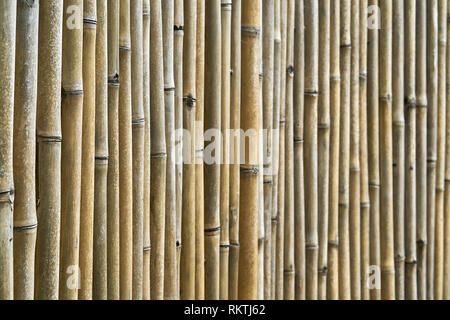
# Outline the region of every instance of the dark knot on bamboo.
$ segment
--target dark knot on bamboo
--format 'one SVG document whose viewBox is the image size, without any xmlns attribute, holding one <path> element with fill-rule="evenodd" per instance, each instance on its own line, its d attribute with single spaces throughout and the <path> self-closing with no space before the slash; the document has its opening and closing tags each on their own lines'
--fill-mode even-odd
<svg viewBox="0 0 450 320">
<path fill-rule="evenodd" d="M 191 95 L 193 94 L 190 94 L 183 98 L 183 102 L 185 103 L 189 110 L 193 109 L 194 108 L 196 103 L 196 99 Z"/>
</svg>

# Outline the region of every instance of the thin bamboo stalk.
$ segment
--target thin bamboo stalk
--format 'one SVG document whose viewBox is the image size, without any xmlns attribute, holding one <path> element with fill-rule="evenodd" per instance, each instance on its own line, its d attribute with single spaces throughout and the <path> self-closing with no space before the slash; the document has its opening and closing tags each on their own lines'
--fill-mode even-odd
<svg viewBox="0 0 450 320">
<path fill-rule="evenodd" d="M 370 265 L 375 266 L 379 268 L 380 264 L 380 195 L 379 140 L 379 88 L 378 73 L 379 69 L 378 56 L 378 51 L 379 47 L 378 40 L 378 29 L 373 28 L 369 30 L 368 55 L 368 105 L 367 109 L 368 117 L 368 141 L 370 142 L 368 146 L 369 160 L 369 186 L 370 208 Z M 372 300 L 379 300 L 381 293 L 380 288 L 376 286 L 376 282 L 372 281 L 370 284 L 370 296 Z M 378 0 L 370 0 L 368 5 L 378 9 Z M 371 11 L 372 15 L 380 13 Z M 370 276 L 374 276 L 373 272 Z"/>
<path fill-rule="evenodd" d="M 230 93 L 231 79 L 230 75 L 231 63 L 231 20 L 232 2 L 229 0 L 221 0 L 221 25 L 222 43 L 221 52 L 222 56 L 221 73 L 222 78 L 221 97 L 221 113 L 222 147 L 221 155 L 222 161 L 220 171 L 220 224 L 221 228 L 220 241 L 220 289 L 219 298 L 222 300 L 227 300 L 229 295 L 229 249 L 230 245 L 229 236 L 230 193 L 230 159 L 230 135 L 229 133 L 231 117 L 230 108 Z"/>
<path fill-rule="evenodd" d="M 445 183 L 444 206 L 444 274 L 444 278 L 443 299 L 447 300 L 450 299 L 450 228 L 450 159 L 450 108 L 447 108 L 446 115 L 446 134 L 445 138 L 446 142 L 445 159 Z M 447 63 L 446 68 L 446 77 L 447 83 L 450 83 L 450 63 Z M 446 97 L 448 102 L 450 98 L 450 86 L 447 86 Z M 450 31 L 450 20 L 447 20 L 447 35 Z M 447 46 L 447 59 L 450 58 L 450 46 Z M 447 15 L 450 15 L 450 3 L 447 6 Z"/>
<path fill-rule="evenodd" d="M 230 218 L 229 225 L 230 248 L 229 265 L 229 289 L 228 291 L 230 300 L 237 300 L 238 296 L 239 245 L 239 201 L 240 195 L 239 191 L 240 179 L 239 175 L 240 161 L 240 137 L 235 135 L 232 141 L 232 147 L 231 151 L 233 155 L 230 159 L 231 160 L 230 173 Z M 231 113 L 230 126 L 232 130 L 240 130 L 241 68 L 241 0 L 233 0 L 231 28 L 231 94 L 230 107 Z M 198 104 L 197 110 L 199 110 L 201 104 Z M 198 72 L 197 79 L 201 75 Z"/>
<path fill-rule="evenodd" d="M 118 0 L 109 0 L 107 9 L 108 13 L 108 72 L 108 145 L 109 153 L 107 187 L 107 269 L 108 300 L 118 300 L 120 296 L 119 286 L 120 282 L 120 275 L 119 271 L 120 263 L 120 244 L 119 240 L 120 236 L 119 231 L 120 218 L 119 203 L 119 121 L 118 123 L 119 102 L 119 36 L 120 4 Z"/>
<path fill-rule="evenodd" d="M 83 5 L 83 70 L 83 89 L 84 93 L 83 104 L 82 137 L 81 178 L 80 232 L 80 245 L 79 249 L 80 255 L 80 279 L 81 287 L 78 293 L 79 300 L 92 300 L 93 260 L 93 231 L 94 209 L 95 159 L 95 136 L 96 82 L 95 62 L 96 52 L 96 37 L 97 11 L 96 0 L 84 0 Z"/>
<path fill-rule="evenodd" d="M 219 280 L 220 266 L 219 248 L 220 238 L 220 164 L 214 161 L 212 164 L 206 163 L 204 167 L 205 209 L 205 218 L 204 222 L 205 234 L 205 298 L 211 300 L 219 298 L 220 284 Z M 209 106 L 205 110 L 205 131 L 211 129 L 216 130 L 221 127 L 221 36 L 221 19 L 220 0 L 208 0 L 205 5 L 206 20 L 205 23 L 205 52 L 209 52 L 205 57 L 205 106 Z M 221 151 L 221 141 L 205 142 L 205 150 L 215 146 Z M 208 141 L 208 137 L 204 138 Z"/>
<path fill-rule="evenodd" d="M 264 163 L 264 227 L 265 231 L 264 246 L 264 300 L 271 300 L 272 275 L 271 273 L 272 237 L 271 231 L 272 215 L 272 196 L 273 174 L 272 160 L 273 158 L 273 134 L 272 130 L 273 124 L 273 112 L 274 74 L 274 0 L 264 1 L 262 6 L 263 12 L 263 76 L 263 127 L 265 134 L 266 141 L 265 148 L 266 161 Z"/>
<path fill-rule="evenodd" d="M 330 1 L 326 0 L 319 2 L 319 92 L 320 92 L 318 108 L 318 188 L 321 190 L 318 196 L 318 214 L 319 234 L 318 297 L 319 300 L 326 300 L 327 274 L 328 232 L 329 198 L 329 182 L 330 142 L 330 21 Z"/>
<path fill-rule="evenodd" d="M 196 28 L 197 32 L 196 39 L 196 111 L 195 138 L 195 199 L 195 210 L 196 214 L 195 219 L 195 298 L 198 300 L 203 300 L 205 296 L 204 244 L 204 196 L 203 153 L 204 144 L 203 137 L 204 107 L 204 81 L 205 43 L 205 1 L 197 1 L 197 23 Z"/>
<path fill-rule="evenodd" d="M 305 224 L 306 228 L 305 237 L 306 273 L 306 299 L 311 300 L 317 299 L 318 267 L 318 162 L 318 105 L 319 83 L 319 2 L 315 0 L 307 0 L 304 7 L 305 13 L 305 27 L 307 31 L 305 34 L 305 103 L 304 116 L 305 126 L 304 130 L 305 148 L 304 164 L 305 180 L 305 190 L 309 190 L 305 195 Z"/>
<path fill-rule="evenodd" d="M 133 236 L 132 232 L 133 222 L 133 202 L 132 163 L 132 98 L 131 51 L 131 27 L 130 0 L 120 1 L 119 56 L 120 78 L 121 84 L 119 90 L 119 111 L 118 115 L 119 123 L 119 178 L 120 182 L 119 189 L 120 231 L 120 300 L 132 300 L 132 292 Z"/>
<path fill-rule="evenodd" d="M 428 98 L 427 117 L 427 240 L 428 244 L 427 253 L 427 299 L 431 300 L 434 299 L 434 283 L 435 249 L 436 195 L 436 169 L 437 157 L 438 95 L 438 5 L 437 0 L 427 1 L 427 41 L 426 45 L 427 51 L 427 94 Z"/>
<path fill-rule="evenodd" d="M 260 32 L 260 2 L 245 0 L 242 4 L 242 60 L 246 62 L 242 67 L 241 127 L 244 132 L 251 130 L 249 145 L 244 145 L 245 154 L 242 159 L 240 175 L 240 206 L 239 233 L 240 245 L 238 299 L 257 299 L 257 275 L 258 265 L 257 261 L 258 249 L 258 192 L 259 146 L 255 143 L 250 145 L 252 139 L 256 138 L 259 131 L 260 98 L 258 49 Z"/>
<path fill-rule="evenodd" d="M 61 176 L 61 245 L 59 289 L 59 298 L 63 300 L 76 300 L 78 297 L 79 277 L 80 272 L 79 265 L 80 217 L 81 175 L 82 143 L 80 138 L 82 134 L 83 110 L 83 81 L 82 70 L 83 48 L 83 33 L 82 22 L 83 0 L 66 0 L 64 4 L 64 16 L 63 33 L 62 92 L 62 132 L 64 139 L 62 145 Z"/>
<path fill-rule="evenodd" d="M 393 158 L 394 208 L 394 243 L 395 265 L 395 296 L 397 300 L 404 300 L 405 296 L 405 224 L 404 220 L 405 208 L 405 128 L 404 101 L 404 9 L 404 5 L 402 1 L 393 2 L 393 96 Z"/>
<path fill-rule="evenodd" d="M 368 0 L 362 0 L 360 3 L 360 14 L 359 69 L 359 117 L 360 139 L 359 153 L 360 155 L 360 205 L 361 225 L 360 229 L 361 245 L 361 267 L 360 271 L 361 277 L 361 300 L 370 300 L 370 292 L 367 285 L 368 277 L 368 271 L 370 264 L 370 207 L 368 165 L 368 145 L 367 110 L 367 58 L 368 26 Z"/>
<path fill-rule="evenodd" d="M 406 139 L 405 184 L 405 285 L 405 299 L 412 300 L 417 299 L 417 267 L 416 244 L 416 107 L 416 15 L 416 0 L 407 0 L 405 4 L 405 95 L 406 99 L 405 103 Z"/>
<path fill-rule="evenodd" d="M 416 102 L 417 106 L 416 117 L 416 150 L 417 158 L 416 162 L 417 170 L 416 192 L 417 198 L 417 272 L 418 300 L 426 300 L 427 290 L 427 250 L 428 246 L 427 241 L 427 165 L 427 109 L 428 105 L 427 88 L 427 65 L 426 36 L 427 25 L 426 18 L 427 9 L 426 2 L 422 1 L 416 1 L 417 11 L 417 17 L 416 64 L 417 68 L 416 83 L 417 98 Z"/>
<path fill-rule="evenodd" d="M 0 47 L 1 56 L 0 61 L 0 67 L 4 75 L 0 79 L 0 104 L 2 107 L 2 112 L 0 116 L 1 133 L 0 144 L 0 300 L 12 300 L 14 295 L 13 288 L 13 227 L 14 200 L 13 193 L 14 188 L 13 173 L 13 140 L 14 102 L 15 53 L 16 37 L 16 18 L 17 2 L 4 0 L 0 2 L 0 11 L 2 14 L 0 22 L 0 36 L 2 40 Z"/>
<path fill-rule="evenodd" d="M 166 152 L 165 129 L 164 79 L 163 68 L 163 40 L 161 0 L 150 0 L 151 16 L 151 36 L 152 50 L 150 50 L 151 106 L 151 170 L 152 174 L 151 176 L 150 223 L 152 247 L 151 256 L 151 296 L 152 300 L 159 300 L 164 298 L 164 269 L 165 209 L 166 171 L 167 154 Z"/>
<path fill-rule="evenodd" d="M 150 0 L 143 0 L 143 103 L 145 123 L 144 146 L 144 213 L 143 222 L 144 226 L 143 231 L 143 294 L 142 296 L 143 300 L 150 300 L 150 257 L 151 253 L 150 230 L 150 168 L 151 164 L 150 137 Z"/>
<path fill-rule="evenodd" d="M 184 7 L 185 26 L 184 28 L 185 32 L 183 52 L 183 124 L 184 132 L 189 134 L 183 140 L 184 149 L 187 153 L 187 157 L 183 162 L 183 179 L 182 200 L 183 204 L 182 221 L 182 239 L 183 247 L 181 251 L 181 262 L 180 279 L 181 299 L 187 300 L 191 300 L 195 299 L 195 195 L 195 143 L 196 91 L 196 24 L 197 4 L 195 0 L 185 0 Z"/>
<path fill-rule="evenodd" d="M 14 215 L 14 298 L 20 300 L 33 300 L 34 296 L 36 234 L 37 225 L 36 206 L 36 190 L 35 186 L 36 176 L 35 170 L 36 150 L 36 123 L 38 39 L 39 2 L 28 4 L 20 0 L 17 4 L 16 55 L 15 60 L 14 117 L 13 159 L 15 192 Z"/>
<path fill-rule="evenodd" d="M 164 90 L 165 112 L 165 133 L 167 147 L 166 188 L 165 193 L 166 197 L 165 208 L 165 217 L 166 221 L 165 228 L 164 281 L 164 298 L 168 300 L 174 300 L 178 298 L 176 253 L 176 161 L 175 138 L 175 107 L 174 102 L 175 94 L 173 49 L 174 43 L 174 0 L 162 1 L 163 37 L 164 71 Z"/>
<path fill-rule="evenodd" d="M 107 300 L 107 174 L 109 153 L 108 144 L 108 73 L 107 38 L 107 0 L 97 0 L 97 24 L 96 47 L 96 98 L 95 121 L 95 186 L 94 193 L 93 250 L 93 287 L 92 298 L 95 300 Z"/>
<path fill-rule="evenodd" d="M 295 299 L 304 301 L 306 292 L 305 291 L 305 199 L 303 163 L 304 131 L 304 93 L 305 53 L 305 46 L 304 39 L 305 35 L 304 20 L 304 0 L 297 0 L 295 6 L 295 29 L 294 62 L 294 112 L 293 116 L 294 126 L 294 181 L 295 217 L 294 217 L 295 231 Z M 274 150 L 278 148 L 274 146 Z"/>
<path fill-rule="evenodd" d="M 39 33 L 38 82 L 37 115 L 37 183 L 39 187 L 37 213 L 39 221 L 36 243 L 35 277 L 35 290 L 34 297 L 38 299 L 53 300 L 58 299 L 60 247 L 61 171 L 61 143 L 62 139 L 61 126 L 61 105 L 62 31 L 63 5 L 61 1 L 54 0 L 40 2 L 39 17 Z"/>
<path fill-rule="evenodd" d="M 434 282 L 434 298 L 437 300 L 443 300 L 444 278 L 444 204 L 445 180 L 445 142 L 446 120 L 446 71 L 447 29 L 447 1 L 443 0 L 439 0 L 438 5 L 438 92 L 437 129 L 437 152 L 436 175 L 436 215 L 434 229 L 435 227 L 435 259 Z"/>
<path fill-rule="evenodd" d="M 327 262 L 328 266 L 327 279 L 327 298 L 331 300 L 335 300 L 339 299 L 339 254 L 339 174 L 340 132 L 340 82 L 341 84 L 340 62 L 340 1 L 334 0 L 331 2 L 330 55 L 330 143 L 329 184 L 329 208 L 328 241 L 328 251 Z"/>
</svg>

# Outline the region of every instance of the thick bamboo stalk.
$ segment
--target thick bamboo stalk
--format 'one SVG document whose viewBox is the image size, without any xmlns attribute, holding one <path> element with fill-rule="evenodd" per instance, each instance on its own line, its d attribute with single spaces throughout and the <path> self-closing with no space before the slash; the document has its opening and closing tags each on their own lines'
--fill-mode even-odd
<svg viewBox="0 0 450 320">
<path fill-rule="evenodd" d="M 319 3 L 315 0 L 307 0 L 304 7 L 305 13 L 305 33 L 305 100 L 304 117 L 305 125 L 304 129 L 305 149 L 304 161 L 305 183 L 305 196 L 305 224 L 306 228 L 305 237 L 306 273 L 306 299 L 311 300 L 317 299 L 318 267 L 318 157 L 318 106 L 319 84 Z"/>
<path fill-rule="evenodd" d="M 306 292 L 305 289 L 305 199 L 303 163 L 304 133 L 304 83 L 305 61 L 305 46 L 304 39 L 305 35 L 304 18 L 304 0 L 297 0 L 295 6 L 295 29 L 294 62 L 294 109 L 293 113 L 294 129 L 294 181 L 295 217 L 294 217 L 295 231 L 295 299 L 304 301 Z M 274 161 L 276 161 L 276 156 L 274 152 Z M 274 146 L 274 151 L 278 148 Z M 274 140 L 276 136 L 274 133 Z"/>
<path fill-rule="evenodd" d="M 447 1 L 443 0 L 439 0 L 438 5 L 438 93 L 437 102 L 438 106 L 437 113 L 437 152 L 436 175 L 436 213 L 434 229 L 435 229 L 435 259 L 434 282 L 434 298 L 437 300 L 442 300 L 444 286 L 443 282 L 444 278 L 444 205 L 445 179 L 445 142 L 446 120 L 446 66 L 447 34 Z"/>
<path fill-rule="evenodd" d="M 222 161 L 220 171 L 220 224 L 221 228 L 220 241 L 220 289 L 219 298 L 222 300 L 227 300 L 229 295 L 229 249 L 230 245 L 229 236 L 230 192 L 230 138 L 229 132 L 230 126 L 230 93 L 231 79 L 230 75 L 231 63 L 231 18 L 232 4 L 231 0 L 221 0 L 221 25 L 222 43 L 221 52 L 222 56 L 221 73 L 222 79 L 221 98 L 221 118 L 222 144 L 221 155 Z"/>
<path fill-rule="evenodd" d="M 428 247 L 427 238 L 427 159 L 427 109 L 428 105 L 427 88 L 427 47 L 426 36 L 427 25 L 426 18 L 427 9 L 426 2 L 422 1 L 416 1 L 417 11 L 417 17 L 416 64 L 417 68 L 416 83 L 417 98 L 416 103 L 417 107 L 416 116 L 416 151 L 417 157 L 416 161 L 417 171 L 416 191 L 417 199 L 417 281 L 418 299 L 422 300 L 426 300 L 427 284 L 426 280 L 427 270 L 427 251 Z"/>
<path fill-rule="evenodd" d="M 14 298 L 20 300 L 33 300 L 34 296 L 36 232 L 37 227 L 35 175 L 36 163 L 36 107 L 37 97 L 38 41 L 39 2 L 28 4 L 20 0 L 17 4 L 17 17 L 15 71 L 14 122 L 14 140 L 13 157 L 15 194 L 14 216 Z"/>
<path fill-rule="evenodd" d="M 39 223 L 36 242 L 35 289 L 34 297 L 38 299 L 53 300 L 58 299 L 59 277 L 60 237 L 61 179 L 61 143 L 62 139 L 61 126 L 61 102 L 62 34 L 63 5 L 61 1 L 44 1 L 40 4 L 39 35 L 38 82 L 37 115 L 37 141 L 38 145 L 37 152 L 37 183 L 39 187 L 37 213 Z"/>
<path fill-rule="evenodd" d="M 166 221 L 165 228 L 165 245 L 164 264 L 165 268 L 164 275 L 164 298 L 168 300 L 173 300 L 178 298 L 177 290 L 178 288 L 177 282 L 176 245 L 176 161 L 175 138 L 175 107 L 174 102 L 175 94 L 173 49 L 174 43 L 174 0 L 162 1 L 163 37 L 164 71 L 164 91 L 165 113 L 165 132 L 167 152 L 166 177 L 166 188 L 165 193 L 166 197 L 165 210 L 165 217 Z"/>
<path fill-rule="evenodd" d="M 450 299 L 450 228 L 450 108 L 447 108 L 446 115 L 446 134 L 445 138 L 446 142 L 445 151 L 445 183 L 444 206 L 444 263 L 444 278 L 443 299 L 447 300 Z M 450 83 L 450 63 L 447 63 L 446 68 L 446 76 L 447 84 Z M 447 86 L 446 97 L 448 102 L 450 98 L 450 86 Z M 450 20 L 447 20 L 447 35 L 450 31 Z M 450 46 L 447 46 L 447 59 L 450 58 Z M 447 15 L 450 15 L 450 3 L 447 6 Z"/>
<path fill-rule="evenodd" d="M 203 149 L 204 145 L 203 136 L 204 106 L 204 87 L 205 37 L 205 1 L 197 1 L 196 48 L 196 115 L 195 138 L 195 199 L 195 210 L 196 214 L 195 221 L 195 298 L 198 300 L 203 300 L 205 295 L 204 268 L 204 209 L 203 164 Z"/>
<path fill-rule="evenodd" d="M 95 186 L 94 193 L 93 250 L 93 286 L 92 298 L 95 300 L 107 300 L 107 174 L 109 153 L 108 144 L 108 67 L 107 44 L 107 0 L 97 0 L 97 23 L 96 46 L 96 98 L 95 121 Z"/>
<path fill-rule="evenodd" d="M 118 300 L 120 296 L 119 285 L 120 248 L 119 235 L 120 216 L 119 205 L 119 121 L 118 123 L 119 101 L 119 23 L 120 5 L 119 0 L 109 0 L 107 9 L 108 13 L 108 95 L 108 145 L 109 153 L 107 186 L 107 272 L 108 300 Z"/>
<path fill-rule="evenodd" d="M 436 200 L 436 177 L 438 117 L 438 5 L 437 0 L 427 1 L 427 41 L 426 45 L 427 51 L 427 94 L 428 98 L 427 115 L 427 241 L 428 245 L 427 252 L 427 299 L 431 300 L 434 299 L 434 278 L 435 256 L 435 244 Z"/>
<path fill-rule="evenodd" d="M 318 198 L 318 211 L 319 239 L 318 292 L 317 296 L 319 300 L 326 300 L 327 272 L 328 232 L 329 196 L 329 191 L 330 129 L 330 20 L 330 1 L 326 0 L 319 2 L 319 93 L 320 91 L 318 110 L 318 187 L 320 191 Z"/>
<path fill-rule="evenodd" d="M 183 162 L 182 217 L 182 242 L 180 280 L 181 299 L 190 300 L 195 299 L 195 195 L 195 128 L 196 106 L 196 25 L 197 4 L 195 0 L 185 0 L 184 7 L 185 26 L 184 28 L 185 32 L 183 52 L 183 124 L 184 132 L 189 134 L 183 139 L 184 153 L 187 155 Z"/>
<path fill-rule="evenodd" d="M 151 256 L 151 296 L 152 300 L 158 300 L 163 299 L 164 293 L 164 267 L 165 211 L 166 167 L 167 157 L 165 135 L 165 115 L 164 92 L 163 55 L 163 40 L 162 17 L 161 0 L 150 0 L 151 16 L 151 37 L 152 49 L 150 50 L 151 106 L 151 169 L 150 210 L 150 223 L 152 247 Z"/>
<path fill-rule="evenodd" d="M 331 3 L 330 54 L 330 159 L 329 168 L 330 172 L 329 179 L 329 208 L 328 241 L 328 250 L 327 263 L 328 267 L 327 278 L 327 298 L 331 300 L 335 300 L 339 299 L 339 240 L 339 166 L 340 144 L 340 82 L 341 84 L 340 59 L 340 1 L 334 0 Z"/>
<path fill-rule="evenodd" d="M 241 104 L 241 127 L 244 132 L 253 131 L 250 135 L 249 144 L 245 141 L 242 150 L 246 150 L 242 160 L 240 175 L 240 204 L 239 237 L 240 243 L 238 299 L 257 299 L 257 275 L 258 265 L 257 261 L 258 249 L 258 230 L 257 226 L 258 216 L 258 181 L 259 159 L 258 155 L 259 147 L 257 143 L 250 143 L 256 140 L 259 130 L 260 98 L 258 49 L 260 33 L 260 1 L 243 0 L 242 5 L 242 61 L 247 62 L 242 65 L 242 82 L 241 87 L 242 91 Z"/>
<path fill-rule="evenodd" d="M 287 33 L 287 19 L 288 15 L 287 10 L 287 4 L 288 0 L 280 0 L 280 23 L 281 45 L 281 53 L 280 57 L 281 62 L 279 71 L 280 73 L 280 94 L 279 98 L 280 104 L 279 108 L 280 112 L 279 119 L 279 131 L 278 170 L 277 209 L 277 217 L 276 254 L 275 287 L 275 299 L 282 300 L 284 296 L 284 237 L 285 239 L 284 230 L 285 186 L 285 152 L 286 104 L 286 83 Z"/>
<path fill-rule="evenodd" d="M 404 221 L 405 201 L 405 129 L 404 102 L 404 7 L 403 1 L 397 1 L 393 3 L 393 97 L 393 120 L 393 158 L 394 208 L 394 243 L 395 265 L 395 296 L 397 300 L 404 300 L 405 296 L 405 225 Z"/>
<path fill-rule="evenodd" d="M 64 18 L 63 31 L 62 94 L 62 134 L 64 138 L 62 145 L 61 176 L 61 245 L 59 291 L 59 298 L 63 300 L 76 300 L 78 296 L 80 270 L 79 263 L 80 219 L 81 171 L 82 148 L 83 90 L 82 62 L 83 56 L 83 30 L 82 26 L 83 0 L 66 0 L 64 4 Z"/>
<path fill-rule="evenodd" d="M 368 141 L 370 142 L 368 146 L 369 160 L 369 185 L 370 207 L 370 265 L 375 266 L 379 268 L 380 264 L 380 191 L 379 144 L 379 90 L 378 73 L 379 69 L 378 56 L 378 33 L 379 31 L 376 27 L 369 30 L 368 55 L 368 105 L 367 109 L 368 117 Z M 372 300 L 379 300 L 381 292 L 374 281 L 365 285 L 370 285 L 370 296 Z M 369 0 L 369 7 L 378 8 L 378 0 Z M 376 19 L 380 19 L 375 15 L 380 13 L 376 10 L 369 13 Z M 369 276 L 374 276 L 373 271 Z"/>
<path fill-rule="evenodd" d="M 235 135 L 232 141 L 232 147 L 231 151 L 233 155 L 230 159 L 231 163 L 230 170 L 230 214 L 229 229 L 230 245 L 229 268 L 229 300 L 236 300 L 238 296 L 239 234 L 239 183 L 240 153 L 240 137 Z M 231 113 L 230 126 L 232 130 L 240 130 L 240 124 L 241 72 L 241 0 L 234 0 L 232 10 L 231 33 L 231 94 L 230 107 Z M 197 79 L 201 76 L 197 71 Z M 200 105 L 198 102 L 197 111 L 199 110 Z"/>
<path fill-rule="evenodd" d="M 131 0 L 130 6 L 131 46 L 131 81 L 132 125 L 132 209 L 132 239 L 133 243 L 132 252 L 132 296 L 133 300 L 142 300 L 143 262 L 143 221 L 144 209 L 143 205 L 144 189 L 143 181 L 144 177 L 144 150 L 145 128 L 145 121 L 143 105 L 143 46 L 142 42 L 143 32 L 142 0 Z"/>
<path fill-rule="evenodd" d="M 119 56 L 120 80 L 121 84 L 119 90 L 119 111 L 118 115 L 119 123 L 119 199 L 120 223 L 120 300 L 132 300 L 132 285 L 133 235 L 132 229 L 133 225 L 133 202 L 132 163 L 132 96 L 131 53 L 131 29 L 130 0 L 120 0 Z"/>
<path fill-rule="evenodd" d="M 367 285 L 368 277 L 368 272 L 370 264 L 370 200 L 369 196 L 368 155 L 367 105 L 367 58 L 368 26 L 368 0 L 362 0 L 360 3 L 360 27 L 359 56 L 359 117 L 360 139 L 359 151 L 360 159 L 360 212 L 361 218 L 360 222 L 361 252 L 361 267 L 360 271 L 361 277 L 361 300 L 370 300 L 370 292 Z"/>
<path fill-rule="evenodd" d="M 405 299 L 412 300 L 417 299 L 417 267 L 416 244 L 416 87 L 416 0 L 407 0 L 405 3 L 405 95 L 405 118 L 406 126 L 405 134 L 406 138 L 405 173 Z"/>
<path fill-rule="evenodd" d="M 284 283 L 283 287 L 285 300 L 293 300 L 295 296 L 295 223 L 294 182 L 294 124 L 293 109 L 294 97 L 293 93 L 294 87 L 294 39 L 295 17 L 295 0 L 288 0 L 287 41 L 286 67 L 285 71 L 286 75 L 286 98 L 285 102 L 286 114 L 285 149 L 285 168 L 286 172 L 285 183 L 285 225 L 284 233 L 285 237 L 284 244 L 284 275 L 283 279 Z"/>
<path fill-rule="evenodd" d="M 219 254 L 220 232 L 220 164 L 215 161 L 211 164 L 205 163 L 204 169 L 205 207 L 205 218 L 204 222 L 205 234 L 205 298 L 210 300 L 219 298 L 219 285 L 220 261 Z M 216 130 L 221 127 L 221 36 L 221 19 L 220 0 L 208 0 L 205 5 L 206 18 L 205 25 L 205 52 L 209 52 L 205 57 L 205 106 L 209 106 L 205 110 L 205 132 L 211 129 Z M 221 150 L 221 145 L 220 141 L 208 141 L 212 139 L 205 136 L 205 150 L 209 149 L 215 145 L 216 150 Z"/>
<path fill-rule="evenodd" d="M 143 300 L 150 300 L 150 253 L 151 249 L 150 234 L 150 164 L 151 166 L 150 137 L 150 0 L 143 0 L 143 103 L 145 123 L 144 146 L 144 212 L 143 225 L 144 223 L 143 234 L 143 294 L 142 296 Z"/>
<path fill-rule="evenodd" d="M 83 104 L 82 141 L 81 178 L 80 232 L 80 279 L 81 287 L 78 294 L 79 300 L 92 300 L 93 261 L 93 234 L 94 206 L 95 162 L 95 137 L 96 81 L 95 65 L 96 49 L 96 25 L 97 23 L 96 0 L 84 0 L 83 9 L 83 73 L 83 89 L 84 93 Z"/>
<path fill-rule="evenodd" d="M 2 41 L 0 45 L 0 51 L 2 54 L 0 60 L 0 67 L 4 75 L 0 79 L 0 103 L 2 110 L 0 117 L 1 136 L 0 141 L 0 300 L 13 300 L 13 244 L 12 240 L 13 234 L 13 223 L 14 201 L 13 192 L 14 188 L 13 173 L 13 132 L 14 110 L 14 87 L 15 65 L 16 25 L 16 19 L 17 1 L 12 1 L 4 0 L 0 2 L 1 21 L 0 22 L 0 37 Z"/>
<path fill-rule="evenodd" d="M 271 231 L 272 215 L 272 196 L 273 174 L 272 160 L 273 158 L 273 134 L 272 130 L 273 124 L 273 105 L 274 81 L 273 82 L 274 73 L 274 0 L 264 1 L 262 6 L 263 12 L 263 67 L 263 127 L 266 140 L 265 149 L 265 155 L 266 159 L 264 163 L 264 227 L 265 231 L 264 246 L 264 300 L 271 300 L 272 275 L 271 273 L 272 237 Z"/>
</svg>

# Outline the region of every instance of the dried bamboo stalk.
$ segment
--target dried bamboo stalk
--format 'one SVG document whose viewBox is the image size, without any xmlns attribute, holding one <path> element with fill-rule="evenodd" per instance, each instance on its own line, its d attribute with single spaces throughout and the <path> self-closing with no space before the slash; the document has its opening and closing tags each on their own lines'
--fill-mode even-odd
<svg viewBox="0 0 450 320">
<path fill-rule="evenodd" d="M 95 138 L 96 78 L 95 66 L 96 58 L 96 37 L 97 11 L 96 0 L 84 0 L 83 5 L 83 85 L 84 96 L 83 98 L 82 143 L 81 176 L 81 194 L 80 217 L 80 245 L 79 249 L 80 255 L 80 279 L 81 287 L 78 293 L 79 300 L 92 300 L 93 260 L 93 231 L 94 209 L 95 159 Z"/>
<path fill-rule="evenodd" d="M 108 51 L 108 139 L 109 159 L 108 163 L 107 192 L 107 282 L 108 300 L 118 300 L 120 296 L 119 286 L 120 282 L 120 275 L 119 271 L 120 263 L 120 244 L 119 240 L 120 236 L 119 231 L 120 220 L 119 199 L 119 124 L 118 120 L 119 114 L 119 36 L 120 5 L 119 0 L 109 0 L 107 9 L 108 13 L 108 45 L 107 43 Z"/>
<path fill-rule="evenodd" d="M 449 188 L 450 180 L 450 112 L 450 108 L 447 108 L 446 115 L 446 134 L 445 138 L 446 142 L 445 151 L 445 183 L 444 206 L 444 263 L 444 278 L 443 299 L 447 300 L 450 299 L 450 228 L 450 186 Z M 450 63 L 447 63 L 446 68 L 446 79 L 447 83 L 450 83 Z M 450 98 L 450 86 L 447 85 L 446 96 L 448 102 Z M 447 20 L 447 35 L 450 31 L 450 20 Z M 450 47 L 447 45 L 447 60 L 450 56 Z M 450 15 L 450 3 L 447 6 L 447 15 Z"/>
<path fill-rule="evenodd" d="M 64 138 L 62 145 L 61 176 L 61 241 L 59 291 L 59 299 L 64 300 L 76 300 L 78 297 L 79 277 L 81 271 L 79 265 L 80 218 L 81 172 L 82 146 L 81 138 L 82 134 L 83 106 L 83 81 L 82 70 L 83 48 L 83 30 L 82 26 L 83 6 L 83 0 L 66 0 L 64 4 L 64 16 L 63 31 L 62 94 L 62 134 Z"/>
<path fill-rule="evenodd" d="M 36 231 L 37 227 L 36 204 L 36 171 L 36 107 L 37 97 L 38 41 L 39 2 L 28 4 L 21 0 L 17 4 L 16 54 L 15 58 L 14 119 L 13 158 L 15 194 L 14 213 L 14 298 L 20 300 L 34 300 Z"/>
<path fill-rule="evenodd" d="M 151 16 L 151 28 L 150 26 L 152 49 L 150 52 L 151 104 L 151 166 L 150 211 L 150 226 L 152 246 L 151 257 L 151 300 L 161 300 L 164 296 L 164 269 L 165 209 L 166 171 L 167 154 L 166 152 L 165 129 L 164 79 L 163 68 L 163 36 L 161 0 L 150 0 Z"/>
</svg>

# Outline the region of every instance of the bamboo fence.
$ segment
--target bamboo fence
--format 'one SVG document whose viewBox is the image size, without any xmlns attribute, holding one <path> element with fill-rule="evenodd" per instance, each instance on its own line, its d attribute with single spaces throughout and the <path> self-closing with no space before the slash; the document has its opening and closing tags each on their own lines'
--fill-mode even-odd
<svg viewBox="0 0 450 320">
<path fill-rule="evenodd" d="M 449 0 L 34 0 L 0 0 L 0 300 L 43 300 L 258 299 L 271 300 L 450 300 L 450 110 L 447 106 L 450 96 Z"/>
</svg>

